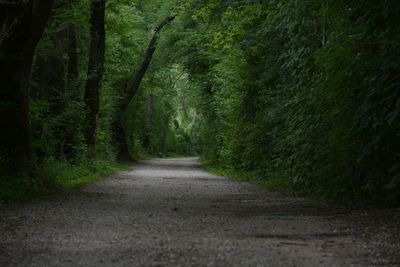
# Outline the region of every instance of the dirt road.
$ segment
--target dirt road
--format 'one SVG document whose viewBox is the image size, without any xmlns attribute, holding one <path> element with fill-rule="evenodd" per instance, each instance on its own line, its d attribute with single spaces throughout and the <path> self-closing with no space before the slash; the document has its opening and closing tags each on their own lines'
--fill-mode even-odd
<svg viewBox="0 0 400 267">
<path fill-rule="evenodd" d="M 156 159 L 139 163 L 133 171 L 119 174 L 98 183 L 51 198 L 19 207 L 7 213 L 0 221 L 0 266 L 296 266 L 399 266 L 399 246 L 398 223 L 391 212 L 380 212 L 350 211 L 329 208 L 313 202 L 269 192 L 257 186 L 211 175 L 203 171 L 195 158 L 178 159 Z"/>
</svg>

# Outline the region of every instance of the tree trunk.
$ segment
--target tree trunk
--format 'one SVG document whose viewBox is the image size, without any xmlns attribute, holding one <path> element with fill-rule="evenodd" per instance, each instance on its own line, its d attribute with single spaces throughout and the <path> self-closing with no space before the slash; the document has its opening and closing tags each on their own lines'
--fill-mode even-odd
<svg viewBox="0 0 400 267">
<path fill-rule="evenodd" d="M 144 76 L 150 64 L 158 43 L 159 35 L 164 26 L 165 26 L 171 22 L 175 19 L 175 16 L 167 16 L 155 27 L 154 32 L 147 49 L 146 52 L 144 59 L 140 67 L 133 77 L 133 80 L 128 90 L 129 99 L 131 99 L 135 96 L 139 89 Z"/>
<path fill-rule="evenodd" d="M 169 128 L 170 116 L 166 116 L 164 129 L 163 130 L 163 134 L 161 146 L 161 151 L 163 157 L 164 155 L 165 157 L 166 153 L 167 136 Z"/>
<path fill-rule="evenodd" d="M 98 124 L 98 119 L 100 108 L 100 93 L 104 70 L 105 50 L 105 0 L 92 0 L 91 9 L 91 16 L 90 20 L 91 28 L 90 30 L 91 34 L 91 40 L 89 56 L 89 62 L 86 87 L 85 92 L 85 102 L 87 110 L 87 132 L 86 139 L 89 150 L 89 157 L 93 158 L 95 156 L 96 142 L 96 135 Z"/>
<path fill-rule="evenodd" d="M 74 101 L 79 101 L 80 99 L 80 92 L 78 84 L 77 85 L 79 74 L 77 48 L 76 31 L 75 26 L 71 24 L 68 28 L 68 52 L 67 50 L 68 56 L 68 87 L 70 99 Z"/>
<path fill-rule="evenodd" d="M 78 53 L 77 36 L 76 27 L 74 24 L 70 23 L 67 30 L 68 34 L 67 48 L 68 62 L 67 78 L 68 86 L 68 91 L 69 100 L 76 101 L 80 101 L 81 99 L 80 95 L 79 80 Z M 68 7 L 70 10 L 74 10 L 76 5 L 78 1 L 76 0 L 69 0 Z"/>
<path fill-rule="evenodd" d="M 147 96 L 147 103 L 145 117 L 145 123 L 144 128 L 145 126 L 143 145 L 147 152 L 148 150 L 148 153 L 151 149 L 152 148 L 151 143 L 151 132 L 152 134 L 151 127 L 151 120 L 153 108 L 153 96 L 150 92 Z"/>
<path fill-rule="evenodd" d="M 155 27 L 153 35 L 148 45 L 144 59 L 141 65 L 134 75 L 132 81 L 129 85 L 127 91 L 127 98 L 123 99 L 119 104 L 119 112 L 121 115 L 117 121 L 116 130 L 116 135 L 118 150 L 118 158 L 123 160 L 130 159 L 129 150 L 127 146 L 128 144 L 127 139 L 126 141 L 127 135 L 126 130 L 124 126 L 125 122 L 124 115 L 130 102 L 139 90 L 142 81 L 150 64 L 157 46 L 159 35 L 164 26 L 165 26 L 174 20 L 176 16 L 167 16 Z"/>
<path fill-rule="evenodd" d="M 33 167 L 32 148 L 30 133 L 29 102 L 29 77 L 35 48 L 43 33 L 54 0 L 32 0 L 27 2 L 13 3 L 1 3 L 0 29 L 0 79 L 2 83 L 2 89 L 0 93 L 0 112 L 1 134 L 0 138 L 1 142 L 1 151 L 0 158 L 8 163 L 8 172 L 24 174 L 32 174 Z"/>
</svg>

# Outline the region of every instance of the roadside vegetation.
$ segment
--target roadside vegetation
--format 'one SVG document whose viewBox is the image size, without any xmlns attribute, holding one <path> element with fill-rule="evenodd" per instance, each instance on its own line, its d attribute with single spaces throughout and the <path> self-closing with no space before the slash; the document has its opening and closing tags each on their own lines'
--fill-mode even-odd
<svg viewBox="0 0 400 267">
<path fill-rule="evenodd" d="M 274 1 L 221 2 L 208 0 L 207 3 L 193 3 L 195 15 L 190 16 L 186 35 L 192 36 L 189 41 L 199 49 L 187 50 L 187 60 L 190 72 L 195 81 L 202 86 L 202 115 L 201 134 L 203 159 L 215 168 L 232 170 L 238 174 L 251 172 L 250 176 L 274 188 L 288 190 L 298 194 L 345 202 L 398 203 L 400 196 L 399 142 L 400 124 L 398 108 L 400 103 L 399 76 L 400 61 L 398 61 L 400 28 L 396 20 L 400 5 L 393 1 Z"/>
<path fill-rule="evenodd" d="M 28 179 L 24 176 L 4 177 L 0 182 L 0 211 L 15 204 L 29 201 L 35 199 L 58 193 L 61 189 L 75 189 L 103 179 L 118 172 L 130 170 L 132 167 L 130 163 L 120 163 L 97 160 L 93 162 L 88 161 L 77 164 L 73 164 L 66 162 L 47 162 L 42 165 L 35 179 Z"/>
</svg>

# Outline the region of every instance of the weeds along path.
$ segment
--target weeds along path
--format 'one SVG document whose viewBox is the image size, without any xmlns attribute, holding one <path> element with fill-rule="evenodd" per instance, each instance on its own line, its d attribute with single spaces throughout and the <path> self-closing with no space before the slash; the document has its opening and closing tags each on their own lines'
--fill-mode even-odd
<svg viewBox="0 0 400 267">
<path fill-rule="evenodd" d="M 313 202 L 266 191 L 258 186 L 208 174 L 202 170 L 199 162 L 194 158 L 156 159 L 140 162 L 133 171 L 115 175 L 101 182 L 48 199 L 25 205 L 7 213 L 0 221 L 0 266 L 352 266 L 397 265 L 399 245 L 398 225 L 390 213 L 350 211 L 329 208 Z"/>
</svg>

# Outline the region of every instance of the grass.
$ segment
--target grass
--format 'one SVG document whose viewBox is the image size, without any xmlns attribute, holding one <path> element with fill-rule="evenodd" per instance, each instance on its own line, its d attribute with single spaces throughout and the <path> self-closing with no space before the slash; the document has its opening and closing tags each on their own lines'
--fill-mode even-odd
<svg viewBox="0 0 400 267">
<path fill-rule="evenodd" d="M 129 165 L 112 162 L 97 160 L 92 161 L 85 161 L 79 164 L 75 165 L 69 163 L 63 162 L 51 162 L 45 165 L 44 165 L 43 171 L 42 177 L 50 177 L 58 185 L 65 188 L 78 188 L 87 184 L 95 182 L 103 179 L 119 171 L 129 169 Z"/>
<path fill-rule="evenodd" d="M 1 177 L 0 184 L 0 214 L 9 207 L 16 203 L 29 201 L 29 200 L 41 197 L 48 194 L 49 192 L 53 191 L 54 187 L 52 186 L 43 186 L 43 183 L 37 181 L 33 181 L 29 178 L 21 176 L 15 176 L 11 177 Z"/>
<path fill-rule="evenodd" d="M 288 178 L 276 178 L 266 179 L 260 176 L 253 172 L 247 171 L 236 170 L 228 168 L 221 167 L 216 165 L 214 165 L 201 158 L 201 161 L 206 171 L 219 176 L 229 177 L 235 180 L 244 182 L 248 182 L 256 184 L 273 191 L 278 191 L 287 193 L 291 195 L 298 195 L 299 193 L 291 189 L 293 188 L 292 180 Z"/>
<path fill-rule="evenodd" d="M 249 172 L 224 168 L 213 166 L 207 166 L 206 164 L 205 169 L 211 173 L 220 176 L 229 177 L 235 180 L 245 182 L 249 182 L 257 184 L 274 191 L 288 191 L 289 185 L 289 181 L 282 179 L 268 179 L 268 180 L 261 178 L 252 172 Z"/>
<path fill-rule="evenodd" d="M 0 177 L 0 213 L 14 204 L 26 202 L 35 199 L 47 196 L 54 193 L 64 188 L 74 189 L 103 179 L 111 175 L 120 171 L 129 169 L 131 165 L 99 160 L 92 161 L 84 161 L 77 164 L 72 164 L 67 162 L 53 161 L 49 161 L 39 167 L 38 178 L 33 180 L 27 177 L 20 176 L 14 177 Z"/>
<path fill-rule="evenodd" d="M 305 188 L 302 186 L 296 185 L 290 177 L 280 176 L 269 178 L 262 177 L 253 172 L 248 172 L 226 168 L 215 165 L 202 159 L 201 160 L 207 172 L 220 176 L 229 177 L 235 180 L 246 182 L 248 182 L 259 185 L 271 191 L 282 192 L 292 196 L 304 197 L 338 206 L 354 208 L 377 207 L 383 208 L 384 207 L 398 206 L 396 201 L 391 202 L 383 200 L 378 201 L 375 199 L 369 199 L 368 197 L 351 194 L 346 191 L 341 192 L 336 190 L 328 189 L 322 187 L 314 188 Z"/>
</svg>

